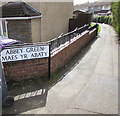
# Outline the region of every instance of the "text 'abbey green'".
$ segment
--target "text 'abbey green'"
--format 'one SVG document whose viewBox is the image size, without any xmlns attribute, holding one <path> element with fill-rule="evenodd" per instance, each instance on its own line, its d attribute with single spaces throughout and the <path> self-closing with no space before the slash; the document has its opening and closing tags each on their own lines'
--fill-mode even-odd
<svg viewBox="0 0 120 116">
<path fill-rule="evenodd" d="M 26 47 L 24 46 L 17 48 L 18 47 L 14 48 L 4 49 L 1 54 L 2 63 L 3 62 L 9 62 L 14 61 L 25 60 L 34 59 L 41 58 L 45 58 L 49 57 L 49 45 L 40 45 L 42 46 L 36 45 L 38 46 L 28 46 Z"/>
</svg>

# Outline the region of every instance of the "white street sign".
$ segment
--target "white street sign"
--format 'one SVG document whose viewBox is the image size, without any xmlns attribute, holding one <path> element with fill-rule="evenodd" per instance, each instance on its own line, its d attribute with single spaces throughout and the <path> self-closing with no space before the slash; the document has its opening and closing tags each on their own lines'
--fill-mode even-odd
<svg viewBox="0 0 120 116">
<path fill-rule="evenodd" d="M 1 58 L 2 62 L 18 61 L 23 60 L 33 59 L 40 58 L 44 58 L 49 57 L 49 45 L 38 45 L 34 46 L 26 46 L 13 48 L 5 49 L 1 52 Z"/>
</svg>

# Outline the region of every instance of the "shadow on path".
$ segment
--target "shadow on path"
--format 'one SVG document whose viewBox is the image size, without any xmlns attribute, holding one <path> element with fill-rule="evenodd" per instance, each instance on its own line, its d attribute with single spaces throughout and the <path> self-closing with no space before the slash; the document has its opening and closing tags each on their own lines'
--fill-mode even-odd
<svg viewBox="0 0 120 116">
<path fill-rule="evenodd" d="M 13 92 L 11 95 L 14 96 L 14 97 L 15 102 L 13 106 L 7 108 L 3 108 L 3 114 L 19 114 L 26 111 L 38 108 L 43 107 L 46 105 L 46 101 L 49 88 L 48 90 L 47 86 L 46 88 L 39 88 L 39 90 L 37 86 L 36 89 L 37 90 L 32 91 L 32 88 L 30 92 L 29 90 L 31 89 L 28 89 L 28 92 L 24 92 L 25 91 L 21 88 L 22 89 L 20 90 L 20 88 L 18 89 L 17 90 L 23 91 L 23 94 L 21 94 L 21 93 L 15 96 L 14 95 L 14 91 L 15 92 L 17 91 L 15 90 L 9 90 Z M 35 90 L 35 86 L 34 84 L 34 88 Z M 32 85 L 31 88 L 33 87 Z"/>
<path fill-rule="evenodd" d="M 64 78 L 66 74 L 67 75 L 78 63 L 79 65 L 79 63 L 83 58 L 91 49 L 91 47 L 94 43 L 99 37 L 99 34 L 98 37 L 97 37 L 93 39 L 81 50 L 73 57 L 67 65 L 65 65 L 63 69 L 57 72 L 57 75 L 58 73 L 59 77 L 61 77 L 59 80 L 59 81 L 63 79 L 61 78 Z"/>
</svg>

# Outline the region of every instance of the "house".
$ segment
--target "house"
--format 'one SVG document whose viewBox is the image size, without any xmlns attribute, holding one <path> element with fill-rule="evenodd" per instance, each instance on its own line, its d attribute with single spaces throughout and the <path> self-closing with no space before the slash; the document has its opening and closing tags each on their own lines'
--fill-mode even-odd
<svg viewBox="0 0 120 116">
<path fill-rule="evenodd" d="M 57 37 L 63 33 L 67 33 L 69 29 L 69 18 L 71 18 L 73 14 L 73 2 L 26 2 L 30 5 L 36 9 L 40 12 L 42 13 L 41 22 L 41 40 L 44 41 L 48 41 Z"/>
<path fill-rule="evenodd" d="M 20 0 L 23 2 L 13 2 L 10 4 L 14 4 L 19 3 L 19 5 L 22 4 L 24 4 L 23 10 L 24 12 L 24 7 L 28 7 L 37 14 L 34 16 L 30 16 L 28 17 L 27 15 L 21 17 L 27 17 L 27 19 L 18 20 L 17 18 L 15 21 L 15 17 L 11 16 L 11 13 L 9 12 L 7 13 L 10 13 L 11 19 L 10 17 L 6 17 L 7 23 L 8 21 L 8 37 L 10 37 L 14 39 L 19 39 L 23 41 L 24 39 L 24 42 L 44 42 L 48 41 L 57 37 L 62 33 L 64 33 L 68 32 L 69 26 L 69 18 L 72 17 L 73 9 L 73 3 L 71 2 L 28 2 L 24 3 L 23 1 L 25 0 Z M 22 33 L 16 34 L 17 33 L 16 31 L 24 25 L 25 26 L 26 24 L 26 29 L 25 27 L 22 31 Z M 19 25 L 19 27 L 15 28 L 14 25 L 14 23 Z M 14 33 L 11 33 L 11 30 L 14 29 Z M 23 38 L 20 38 L 21 35 L 25 35 Z M 25 34 L 29 35 L 27 39 Z M 14 35 L 15 34 L 18 36 L 14 37 Z M 23 21 L 24 20 L 24 22 L 25 23 L 21 24 Z M 16 8 L 16 13 L 18 13 L 17 10 Z M 28 9 L 28 11 L 26 13 L 30 11 Z M 1 17 L 4 18 L 6 18 L 5 17 Z M 9 4 L 11 3 L 6 3 Z M 10 24 L 11 21 L 11 26 Z M 17 23 L 19 22 L 20 24 Z M 8 6 L 7 4 L 6 6 Z M 26 41 L 25 39 L 26 37 Z M 3 6 L 2 7 L 3 9 Z M 11 35 L 13 36 L 10 36 Z"/>
<path fill-rule="evenodd" d="M 2 26 L 1 27 L 1 36 L 6 37 L 7 37 L 19 40 L 25 42 L 34 42 L 34 41 L 39 39 L 38 36 L 34 36 L 39 34 L 40 37 L 40 34 L 33 30 L 37 29 L 40 30 L 40 26 L 37 26 L 36 23 L 40 24 L 41 14 L 42 13 L 40 13 L 36 10 L 27 4 L 23 2 L 7 2 L 9 3 L 5 4 L 1 7 L 2 13 L 1 17 L 1 21 L 0 21 Z"/>
<path fill-rule="evenodd" d="M 74 6 L 74 9 L 85 10 L 89 12 L 94 14 L 95 15 L 110 15 L 111 14 L 110 9 L 111 2 L 96 2 L 92 3 L 88 3 Z"/>
</svg>

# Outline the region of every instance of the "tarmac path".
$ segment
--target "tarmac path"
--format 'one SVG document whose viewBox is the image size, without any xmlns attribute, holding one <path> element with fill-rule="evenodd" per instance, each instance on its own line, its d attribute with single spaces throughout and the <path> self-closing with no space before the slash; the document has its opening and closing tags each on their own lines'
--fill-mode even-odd
<svg viewBox="0 0 120 116">
<path fill-rule="evenodd" d="M 90 51 L 86 54 L 82 60 L 60 81 L 48 91 L 47 101 L 45 107 L 35 109 L 22 113 L 23 114 L 118 114 L 118 45 L 115 41 L 116 35 L 112 27 L 104 24 L 100 24 L 101 28 L 101 31 L 98 38 L 91 47 Z"/>
</svg>

